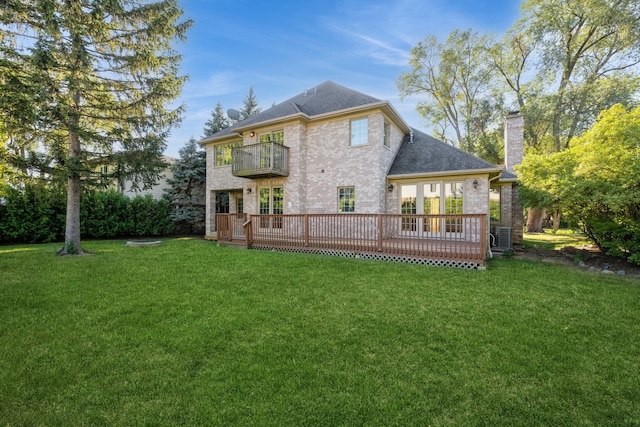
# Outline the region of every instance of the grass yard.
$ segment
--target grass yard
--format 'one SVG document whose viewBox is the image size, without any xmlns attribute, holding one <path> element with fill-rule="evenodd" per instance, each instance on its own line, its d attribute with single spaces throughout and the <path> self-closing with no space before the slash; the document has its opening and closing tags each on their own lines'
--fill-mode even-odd
<svg viewBox="0 0 640 427">
<path fill-rule="evenodd" d="M 216 246 L 212 241 L 175 239 L 154 247 L 125 247 L 124 241 L 84 242 L 90 256 L 56 257 L 57 245 L 0 246 L 0 425 L 170 425 L 351 426 L 355 425 L 512 426 L 640 425 L 640 284 L 637 280 L 588 273 L 570 268 L 515 259 L 493 259 L 486 271 L 469 271 L 309 255 L 242 250 Z"/>
<path fill-rule="evenodd" d="M 566 246 L 572 245 L 573 246 L 586 245 L 591 243 L 588 238 L 586 238 L 584 234 L 567 229 L 562 229 L 555 233 L 548 229 L 545 233 L 526 233 L 524 242 L 525 248 L 538 248 L 556 250 Z"/>
</svg>

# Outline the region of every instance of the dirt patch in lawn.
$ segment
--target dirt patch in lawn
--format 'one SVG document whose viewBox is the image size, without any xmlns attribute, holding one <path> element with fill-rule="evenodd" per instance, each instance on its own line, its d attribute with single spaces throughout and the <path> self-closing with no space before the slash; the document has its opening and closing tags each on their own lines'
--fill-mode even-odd
<svg viewBox="0 0 640 427">
<path fill-rule="evenodd" d="M 615 272 L 624 271 L 625 275 L 640 278 L 640 266 L 628 262 L 623 258 L 616 257 L 607 255 L 603 253 L 594 245 L 580 245 L 578 246 L 566 246 L 558 250 L 535 247 L 531 248 L 527 248 L 522 251 L 517 252 L 516 256 L 537 261 L 569 265 L 585 269 L 592 267 L 598 270 L 603 270 L 607 269 Z"/>
</svg>

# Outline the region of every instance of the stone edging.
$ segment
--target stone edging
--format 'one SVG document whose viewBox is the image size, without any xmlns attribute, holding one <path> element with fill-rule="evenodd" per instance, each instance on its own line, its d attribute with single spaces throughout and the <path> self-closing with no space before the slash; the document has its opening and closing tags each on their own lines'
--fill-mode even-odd
<svg viewBox="0 0 640 427">
<path fill-rule="evenodd" d="M 607 265 L 603 269 L 593 266 L 589 265 L 583 261 L 581 261 L 576 265 L 580 268 L 584 270 L 594 272 L 598 272 L 602 274 L 609 275 L 627 276 L 627 272 L 624 270 L 610 270 Z M 573 256 L 570 254 L 562 253 L 566 258 L 573 261 Z M 628 276 L 633 278 L 640 279 L 640 274 L 632 274 Z"/>
</svg>

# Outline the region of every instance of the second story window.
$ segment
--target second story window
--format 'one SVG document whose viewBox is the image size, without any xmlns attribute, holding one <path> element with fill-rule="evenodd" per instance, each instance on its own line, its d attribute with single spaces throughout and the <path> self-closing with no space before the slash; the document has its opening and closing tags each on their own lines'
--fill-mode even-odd
<svg viewBox="0 0 640 427">
<path fill-rule="evenodd" d="M 390 126 L 389 122 L 385 121 L 384 124 L 383 133 L 383 143 L 384 147 L 389 148 L 390 148 Z"/>
<path fill-rule="evenodd" d="M 264 142 L 274 142 L 280 144 L 284 144 L 284 133 L 283 129 L 278 131 L 269 132 L 265 133 L 261 133 L 259 136 L 259 142 L 263 143 Z"/>
<path fill-rule="evenodd" d="M 368 143 L 368 118 L 364 117 L 366 118 L 356 119 L 351 121 L 351 134 L 350 145 L 355 146 L 364 145 Z"/>
<path fill-rule="evenodd" d="M 243 144 L 240 142 L 235 142 L 237 143 L 225 144 L 215 146 L 215 166 L 223 166 L 231 164 L 231 156 L 232 148 L 241 146 Z"/>
</svg>

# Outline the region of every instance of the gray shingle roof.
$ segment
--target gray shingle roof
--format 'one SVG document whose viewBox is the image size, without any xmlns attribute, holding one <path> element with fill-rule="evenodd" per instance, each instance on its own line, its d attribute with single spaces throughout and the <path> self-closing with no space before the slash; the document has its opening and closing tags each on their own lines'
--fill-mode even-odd
<svg viewBox="0 0 640 427">
<path fill-rule="evenodd" d="M 250 117 L 205 139 L 201 143 L 211 140 L 231 135 L 252 126 L 299 114 L 312 118 L 321 115 L 386 102 L 379 99 L 345 87 L 331 81 L 327 81 L 317 86 L 303 92 L 260 113 Z M 409 143 L 409 135 L 405 138 L 388 173 L 391 176 L 444 173 L 453 173 L 457 171 L 490 170 L 499 170 L 498 166 L 491 164 L 413 128 L 413 143 Z"/>
<path fill-rule="evenodd" d="M 213 135 L 206 139 L 214 139 L 233 134 L 235 129 L 244 128 L 249 125 L 254 125 L 275 120 L 297 114 L 302 114 L 312 117 L 324 114 L 383 102 L 383 101 L 373 97 L 342 86 L 331 81 L 327 81 L 317 86 L 303 92 L 262 112 L 252 116 L 240 122 Z"/>
<path fill-rule="evenodd" d="M 388 173 L 389 176 L 424 174 L 479 170 L 499 170 L 497 166 L 484 161 L 474 156 L 413 128 L 413 143 L 409 143 L 409 137 L 405 138 Z"/>
</svg>

